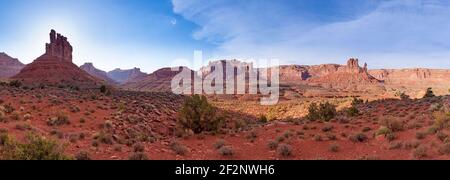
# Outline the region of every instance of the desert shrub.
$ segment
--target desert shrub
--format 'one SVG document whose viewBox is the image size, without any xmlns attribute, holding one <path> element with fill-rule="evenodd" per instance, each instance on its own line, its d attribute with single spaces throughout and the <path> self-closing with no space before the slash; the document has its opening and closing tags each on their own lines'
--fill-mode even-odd
<svg viewBox="0 0 450 180">
<path fill-rule="evenodd" d="M 187 98 L 182 107 L 179 113 L 179 117 L 177 123 L 182 129 L 186 130 L 190 130 L 197 134 L 206 131 L 217 131 L 222 124 L 223 118 L 219 116 L 217 112 L 217 108 L 210 104 L 208 102 L 205 96 L 195 95 L 194 96 Z"/>
<path fill-rule="evenodd" d="M 47 120 L 47 125 L 52 126 L 59 126 L 63 125 L 70 124 L 69 117 L 63 112 L 59 112 L 54 116 L 52 117 Z"/>
<path fill-rule="evenodd" d="M 355 134 L 351 136 L 350 135 L 350 139 L 351 141 L 356 143 L 361 142 L 365 142 L 368 138 L 365 134 L 361 133 L 356 133 L 358 134 Z"/>
<path fill-rule="evenodd" d="M 100 92 L 102 93 L 106 93 L 107 89 L 106 85 L 102 85 L 100 88 Z"/>
<path fill-rule="evenodd" d="M 336 115 L 336 106 L 327 102 L 325 103 L 320 103 L 318 107 L 316 103 L 311 103 L 308 109 L 308 113 L 307 117 L 308 119 L 313 121 L 316 120 L 329 121 L 335 117 Z"/>
<path fill-rule="evenodd" d="M 433 88 L 428 88 L 426 91 L 426 92 L 423 98 L 428 98 L 435 97 L 435 95 L 432 89 Z"/>
<path fill-rule="evenodd" d="M 441 131 L 436 134 L 436 135 L 439 140 L 443 142 L 449 137 L 449 136 Z"/>
<path fill-rule="evenodd" d="M 420 146 L 416 148 L 413 152 L 413 156 L 416 158 L 423 158 L 427 156 L 427 151 L 428 151 L 427 147 L 423 146 Z"/>
<path fill-rule="evenodd" d="M 392 133 L 390 133 L 386 135 L 386 139 L 390 142 L 394 141 L 397 137 L 396 134 Z"/>
<path fill-rule="evenodd" d="M 356 106 L 352 106 L 352 107 L 346 109 L 345 111 L 347 116 L 350 117 L 354 117 L 359 115 L 359 111 L 357 107 Z"/>
<path fill-rule="evenodd" d="M 432 115 L 433 116 L 435 121 L 433 126 L 434 126 L 439 129 L 441 129 L 445 128 L 450 127 L 450 114 L 440 111 L 435 111 L 437 112 L 433 112 Z"/>
<path fill-rule="evenodd" d="M 427 135 L 427 133 L 423 132 L 417 132 L 416 134 L 416 138 L 420 140 L 423 139 L 425 139 Z"/>
<path fill-rule="evenodd" d="M 326 124 L 322 129 L 323 132 L 328 132 L 332 131 L 334 127 L 330 124 Z"/>
<path fill-rule="evenodd" d="M 74 159 L 64 154 L 64 147 L 60 145 L 54 140 L 49 140 L 37 135 L 33 134 L 28 134 L 26 137 L 26 143 L 20 143 L 12 140 L 7 141 L 4 146 L 1 150 L 2 151 L 3 159 L 12 160 L 69 160 Z"/>
<path fill-rule="evenodd" d="M 254 131 L 250 132 L 246 137 L 249 141 L 250 139 L 250 142 L 254 142 L 258 136 L 256 132 Z"/>
<path fill-rule="evenodd" d="M 186 147 L 182 145 L 177 142 L 173 141 L 175 142 L 171 142 L 169 146 L 170 146 L 171 150 L 175 152 L 178 155 L 185 155 L 187 151 L 188 151 Z"/>
<path fill-rule="evenodd" d="M 321 135 L 320 134 L 316 134 L 316 136 L 315 134 L 313 138 L 314 140 L 319 142 L 323 140 Z"/>
<path fill-rule="evenodd" d="M 340 148 L 338 144 L 332 144 L 331 146 L 330 144 L 329 150 L 332 152 L 339 152 Z"/>
<path fill-rule="evenodd" d="M 10 104 L 6 104 L 2 106 L 0 106 L 0 108 L 3 112 L 7 114 L 11 113 L 15 111 L 15 108 Z"/>
<path fill-rule="evenodd" d="M 110 145 L 114 144 L 114 140 L 112 135 L 109 133 L 107 133 L 103 131 L 100 132 L 94 135 L 94 139 L 99 141 L 100 142 L 104 144 L 108 144 Z"/>
<path fill-rule="evenodd" d="M 142 152 L 133 152 L 131 155 L 130 153 L 129 160 L 149 160 L 148 156 L 144 153 Z"/>
<path fill-rule="evenodd" d="M 11 87 L 15 87 L 18 88 L 22 86 L 22 82 L 17 80 L 12 80 L 14 81 L 10 81 L 9 84 Z"/>
<path fill-rule="evenodd" d="M 385 136 L 390 133 L 393 132 L 388 128 L 383 126 L 381 127 L 380 128 L 376 133 L 376 136 L 382 135 L 386 135 Z"/>
<path fill-rule="evenodd" d="M 354 106 L 356 106 L 364 103 L 365 102 L 361 99 L 355 97 L 352 101 L 351 105 L 352 103 L 352 106 L 356 107 Z"/>
<path fill-rule="evenodd" d="M 337 139 L 336 135 L 335 135 L 331 133 L 327 133 L 326 136 L 328 139 L 328 140 L 333 141 L 337 140 Z"/>
<path fill-rule="evenodd" d="M 412 140 L 414 141 L 409 141 L 404 143 L 404 148 L 407 149 L 412 149 L 416 148 L 420 145 L 420 141 L 416 140 Z"/>
<path fill-rule="evenodd" d="M 232 148 L 227 146 L 224 146 L 219 149 L 219 153 L 223 156 L 231 156 L 235 153 L 234 152 Z"/>
<path fill-rule="evenodd" d="M 263 115 L 261 115 L 259 119 L 259 122 L 263 123 L 267 123 L 268 121 L 268 120 L 267 116 Z"/>
<path fill-rule="evenodd" d="M 439 152 L 443 154 L 450 154 L 450 143 L 445 143 L 439 148 Z"/>
<path fill-rule="evenodd" d="M 88 152 L 84 151 L 82 151 L 78 152 L 75 156 L 75 159 L 78 160 L 91 160 L 91 159 Z"/>
<path fill-rule="evenodd" d="M 225 141 L 222 139 L 218 140 L 218 141 L 213 144 L 215 145 L 213 145 L 215 149 L 219 149 L 224 146 L 225 146 Z"/>
<path fill-rule="evenodd" d="M 292 147 L 286 144 L 282 144 L 278 146 L 277 151 L 278 155 L 282 156 L 283 157 L 288 157 L 292 155 Z"/>
<path fill-rule="evenodd" d="M 269 141 L 269 143 L 267 145 L 270 150 L 274 150 L 277 149 L 279 143 L 275 141 Z"/>
<path fill-rule="evenodd" d="M 5 122 L 7 118 L 4 112 L 2 111 L 0 111 L 0 122 Z"/>
<path fill-rule="evenodd" d="M 398 132 L 403 130 L 404 128 L 404 122 L 398 119 L 394 118 L 390 117 L 392 118 L 387 117 L 389 118 L 384 118 L 380 120 L 379 124 L 382 126 L 386 127 L 392 131 L 393 132 Z"/>
<path fill-rule="evenodd" d="M 443 107 L 442 104 L 438 103 L 433 103 L 432 105 L 431 103 L 429 110 L 432 112 L 438 111 Z"/>
<path fill-rule="evenodd" d="M 145 150 L 145 146 L 144 145 L 140 143 L 137 143 L 133 145 L 133 152 L 144 152 Z"/>
</svg>

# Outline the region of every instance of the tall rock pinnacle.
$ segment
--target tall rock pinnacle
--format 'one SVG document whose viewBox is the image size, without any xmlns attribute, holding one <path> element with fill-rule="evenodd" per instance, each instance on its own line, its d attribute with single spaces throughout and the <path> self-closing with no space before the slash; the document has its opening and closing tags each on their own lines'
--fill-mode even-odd
<svg viewBox="0 0 450 180">
<path fill-rule="evenodd" d="M 46 43 L 46 51 L 45 55 L 53 56 L 64 61 L 72 62 L 72 53 L 73 49 L 69 42 L 68 43 L 67 38 L 58 33 L 57 34 L 55 30 L 51 30 L 50 35 L 50 43 Z"/>
</svg>

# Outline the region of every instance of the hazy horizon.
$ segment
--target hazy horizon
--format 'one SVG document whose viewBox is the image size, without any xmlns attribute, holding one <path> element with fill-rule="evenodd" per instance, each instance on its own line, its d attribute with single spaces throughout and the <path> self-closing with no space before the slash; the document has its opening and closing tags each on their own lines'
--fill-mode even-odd
<svg viewBox="0 0 450 180">
<path fill-rule="evenodd" d="M 266 59 L 275 58 L 287 65 L 344 64 L 351 57 L 360 58 L 360 65 L 367 62 L 370 69 L 426 68 L 439 69 L 450 69 L 450 31 L 450 2 L 443 2 L 436 0 L 351 0 L 347 1 L 331 0 L 318 1 L 298 0 L 268 0 L 264 1 L 252 0 L 245 1 L 233 0 L 172 0 L 150 1 L 131 0 L 127 1 L 113 0 L 39 0 L 0 0 L 0 19 L 3 23 L 0 33 L 0 52 L 4 52 L 26 64 L 30 63 L 44 53 L 50 29 L 54 29 L 68 38 L 74 49 L 74 62 L 78 66 L 90 61 L 99 69 L 109 71 L 117 68 L 124 69 L 139 68 L 148 74 L 160 68 L 173 66 L 172 62 L 177 58 L 192 59 L 195 50 L 203 51 L 204 58 L 213 60 L 228 59 Z"/>
</svg>

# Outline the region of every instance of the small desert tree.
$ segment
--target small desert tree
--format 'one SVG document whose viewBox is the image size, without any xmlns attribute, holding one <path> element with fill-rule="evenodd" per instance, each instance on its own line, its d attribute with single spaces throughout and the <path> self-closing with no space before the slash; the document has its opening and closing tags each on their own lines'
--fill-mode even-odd
<svg viewBox="0 0 450 180">
<path fill-rule="evenodd" d="M 325 103 L 320 103 L 319 106 L 315 103 L 312 103 L 309 107 L 308 109 L 309 113 L 307 117 L 308 119 L 313 120 L 318 120 L 329 121 L 335 117 L 337 112 L 336 110 L 336 106 L 333 105 L 327 102 Z"/>
<path fill-rule="evenodd" d="M 217 131 L 222 124 L 223 118 L 219 116 L 217 108 L 208 103 L 206 96 L 195 95 L 187 98 L 179 112 L 179 118 L 177 124 L 184 130 L 190 130 L 196 134 L 200 133 L 204 131 Z"/>
<path fill-rule="evenodd" d="M 435 97 L 435 95 L 433 91 L 432 92 L 432 88 L 428 88 L 426 91 L 425 96 L 424 94 L 424 98 L 428 98 Z"/>
</svg>

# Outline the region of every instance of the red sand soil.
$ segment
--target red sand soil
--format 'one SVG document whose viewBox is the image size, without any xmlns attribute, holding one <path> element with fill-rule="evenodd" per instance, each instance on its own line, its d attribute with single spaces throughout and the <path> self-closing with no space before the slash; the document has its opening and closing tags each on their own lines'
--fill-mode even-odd
<svg viewBox="0 0 450 180">
<path fill-rule="evenodd" d="M 174 133 L 177 110 L 183 101 L 183 97 L 169 94 L 147 93 L 114 93 L 110 96 L 105 96 L 97 92 L 72 91 L 50 87 L 40 90 L 23 90 L 4 86 L 0 91 L 0 98 L 4 105 L 10 103 L 20 115 L 21 120 L 16 121 L 0 122 L 0 129 L 7 129 L 8 133 L 20 140 L 30 131 L 57 140 L 61 143 L 67 145 L 66 153 L 74 155 L 81 151 L 87 151 L 91 159 L 111 159 L 115 160 L 126 159 L 133 153 L 133 144 L 140 143 L 145 146 L 145 152 L 150 159 L 172 160 L 170 159 L 217 160 L 233 159 L 238 160 L 273 160 L 284 159 L 307 160 L 329 160 L 386 159 L 450 159 L 450 156 L 440 153 L 439 149 L 444 145 L 435 135 L 431 134 L 420 140 L 416 138 L 416 132 L 425 132 L 434 122 L 428 107 L 434 102 L 423 100 L 408 101 L 392 100 L 378 101 L 359 106 L 362 115 L 351 118 L 339 117 L 328 123 L 299 120 L 294 122 L 282 121 L 275 121 L 264 124 L 255 123 L 243 129 L 227 129 L 221 133 L 215 135 L 207 134 L 195 135 L 178 138 Z M 379 121 L 383 116 L 401 119 L 405 124 L 404 130 L 396 133 L 397 138 L 391 142 L 381 136 L 375 138 L 374 133 L 380 128 Z M 281 156 L 278 151 L 269 149 L 268 143 L 282 136 L 286 137 L 280 144 L 288 144 L 292 149 L 292 155 L 287 157 Z M 95 135 L 102 131 L 106 131 L 104 125 L 112 122 L 109 132 L 114 138 L 113 144 L 99 143 L 98 148 L 92 145 Z M 407 144 L 416 141 L 427 148 L 426 156 L 420 157 L 414 157 L 415 148 L 402 147 L 397 149 L 389 148 L 395 143 Z M 66 113 L 71 124 L 54 127 L 47 125 L 47 119 L 60 111 Z M 233 156 L 222 156 L 214 146 L 222 138 L 226 146 L 234 151 Z M 152 142 L 139 142 L 134 139 L 130 138 L 130 129 L 153 138 Z M 170 147 L 171 142 L 176 142 L 187 149 L 185 155 L 178 155 Z M 369 139 L 363 142 L 353 142 L 349 140 L 350 136 L 363 132 Z M 85 138 L 70 142 L 70 134 L 85 133 Z M 136 122 L 130 123 L 126 117 L 133 114 L 143 118 Z M 16 125 L 22 125 L 27 123 L 31 126 L 31 130 L 19 130 Z M 116 114 L 122 103 L 126 105 L 125 109 L 120 115 Z M 50 133 L 55 129 L 63 134 L 60 138 Z M 23 120 L 23 116 L 28 113 L 33 117 L 28 121 Z M 338 146 L 338 151 L 333 153 L 330 149 L 332 145 Z M 330 131 L 324 132 L 324 126 L 332 126 Z M 251 133 L 256 135 L 252 142 L 248 137 Z M 71 107 L 78 107 L 80 111 L 71 112 Z M 330 134 L 336 137 L 335 141 L 329 138 Z M 322 141 L 317 141 L 317 136 L 321 136 Z M 85 119 L 85 123 L 80 122 L 81 117 Z M 61 103 L 55 103 L 55 99 Z M 91 98 L 96 95 L 96 99 Z"/>
</svg>

